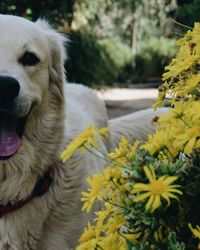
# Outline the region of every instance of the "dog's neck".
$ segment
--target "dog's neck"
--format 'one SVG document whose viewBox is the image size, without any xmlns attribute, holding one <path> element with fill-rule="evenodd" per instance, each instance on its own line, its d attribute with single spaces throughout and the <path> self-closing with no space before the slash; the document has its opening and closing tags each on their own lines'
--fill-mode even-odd
<svg viewBox="0 0 200 250">
<path fill-rule="evenodd" d="M 25 205 L 29 202 L 36 197 L 39 197 L 43 195 L 48 191 L 50 186 L 52 182 L 52 168 L 49 168 L 44 174 L 38 181 L 35 186 L 33 191 L 26 199 L 18 201 L 19 202 L 14 203 L 10 203 L 10 202 L 5 205 L 0 205 L 0 217 L 1 217 L 6 214 L 9 213 L 13 212 L 19 209 Z"/>
</svg>

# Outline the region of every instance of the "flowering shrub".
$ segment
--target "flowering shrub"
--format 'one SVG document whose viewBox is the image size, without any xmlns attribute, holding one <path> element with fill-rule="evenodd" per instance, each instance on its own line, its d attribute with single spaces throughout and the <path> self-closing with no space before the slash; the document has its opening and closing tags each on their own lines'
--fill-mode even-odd
<svg viewBox="0 0 200 250">
<path fill-rule="evenodd" d="M 122 137 L 119 145 L 114 152 L 107 155 L 110 163 L 104 171 L 88 178 L 89 189 L 82 193 L 83 209 L 89 212 L 95 201 L 99 199 L 102 203 L 102 209 L 96 212 L 94 221 L 91 221 L 85 229 L 80 239 L 80 244 L 75 250 L 150 250 L 154 249 L 179 250 L 189 250 L 200 249 L 200 122 L 200 24 L 196 23 L 193 30 L 187 32 L 185 36 L 177 42 L 181 48 L 166 70 L 163 76 L 164 83 L 159 89 L 159 94 L 153 108 L 157 108 L 162 105 L 165 98 L 169 99 L 169 112 L 153 119 L 158 123 L 156 133 L 149 136 L 148 140 L 143 145 L 136 141 L 134 146 L 129 144 L 128 139 Z M 88 136 L 84 143 L 92 140 Z"/>
</svg>

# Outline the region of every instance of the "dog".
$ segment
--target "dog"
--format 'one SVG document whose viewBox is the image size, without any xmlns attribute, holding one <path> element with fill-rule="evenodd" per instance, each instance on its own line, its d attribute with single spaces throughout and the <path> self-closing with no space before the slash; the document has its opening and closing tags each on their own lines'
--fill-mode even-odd
<svg viewBox="0 0 200 250">
<path fill-rule="evenodd" d="M 64 65 L 65 57 L 65 45 L 66 39 L 60 34 L 49 26 L 45 20 L 39 20 L 34 23 L 18 16 L 0 15 L 0 152 L 0 250 L 67 250 L 75 248 L 82 231 L 90 216 L 81 212 L 81 192 L 87 188 L 86 181 L 87 177 L 102 170 L 105 166 L 105 161 L 88 152 L 83 154 L 75 153 L 64 165 L 60 159 L 60 154 L 76 135 L 83 131 L 89 123 L 98 128 L 109 127 L 111 136 L 105 141 L 99 141 L 102 151 L 106 153 L 112 151 L 116 146 L 121 135 L 129 136 L 133 141 L 138 138 L 146 139 L 147 135 L 155 129 L 150 120 L 155 115 L 152 110 L 141 111 L 131 115 L 108 121 L 104 102 L 96 97 L 92 90 L 79 84 L 72 84 L 66 83 Z"/>
</svg>

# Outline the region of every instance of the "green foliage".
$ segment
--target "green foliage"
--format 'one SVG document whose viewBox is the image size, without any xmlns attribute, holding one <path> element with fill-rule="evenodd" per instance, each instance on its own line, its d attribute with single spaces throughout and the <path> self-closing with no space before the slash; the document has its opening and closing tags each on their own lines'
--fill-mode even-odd
<svg viewBox="0 0 200 250">
<path fill-rule="evenodd" d="M 74 82 L 80 82 L 87 85 L 101 85 L 106 82 L 112 81 L 116 74 L 115 71 L 112 71 L 113 63 L 109 56 L 105 50 L 103 50 L 96 37 L 90 34 L 78 32 L 75 32 L 70 35 L 71 42 L 69 45 L 68 61 L 66 65 L 67 71 L 68 80 Z"/>
<path fill-rule="evenodd" d="M 200 1 L 198 0 L 190 0 L 192 1 L 188 1 L 188 4 L 184 4 L 177 9 L 176 16 L 179 22 L 189 26 L 192 27 L 193 27 L 194 22 L 199 22 L 200 20 L 200 14 L 199 16 L 200 10 Z"/>
<path fill-rule="evenodd" d="M 104 37 L 103 41 L 100 42 L 108 55 L 114 64 L 112 70 L 115 77 L 111 77 L 108 81 L 104 81 L 106 84 L 112 80 L 112 82 L 123 82 L 132 83 L 136 81 L 140 82 L 152 78 L 161 78 L 164 66 L 168 64 L 170 60 L 175 54 L 174 44 L 174 40 L 165 39 L 164 37 L 158 38 L 160 36 L 164 34 L 168 19 L 169 13 L 174 10 L 174 8 L 169 0 L 160 0 L 162 1 L 154 0 L 149 1 L 143 0 L 138 0 L 134 1 L 128 0 L 123 1 L 117 0 L 102 0 L 98 1 L 92 0 L 85 0 L 75 2 L 75 11 L 76 13 L 74 21 L 76 27 L 93 34 L 100 38 Z M 109 38 L 118 36 L 124 41 L 123 47 L 119 42 L 113 41 Z M 136 53 L 135 60 L 131 60 L 133 52 L 130 51 L 131 46 Z M 125 49 L 125 44 L 129 45 L 129 49 Z M 168 33 L 172 33 L 172 29 Z"/>
<path fill-rule="evenodd" d="M 175 40 L 169 39 L 162 37 L 159 38 L 153 37 L 149 39 L 142 42 L 141 45 L 139 52 L 136 54 L 135 59 L 135 75 L 139 78 L 145 80 L 150 77 L 161 77 L 164 71 L 164 68 L 170 61 L 176 53 L 177 52 L 177 48 L 175 44 Z"/>
<path fill-rule="evenodd" d="M 68 61 L 66 65 L 68 80 L 74 82 L 79 82 L 83 83 L 87 85 L 101 85 L 105 84 L 109 85 L 116 81 L 123 68 L 125 63 L 130 59 L 131 55 L 131 51 L 127 45 L 121 43 L 118 39 L 112 38 L 100 40 L 93 35 L 87 33 L 75 32 L 71 34 L 70 39 L 71 41 L 68 48 L 69 52 L 69 57 Z"/>
<path fill-rule="evenodd" d="M 125 64 L 123 71 L 119 78 L 119 82 L 138 82 L 145 81 L 160 80 L 161 77 L 164 71 L 164 68 L 170 61 L 177 52 L 177 47 L 174 39 L 168 39 L 164 37 L 156 38 L 158 37 L 153 37 L 149 39 L 146 39 L 140 43 L 140 48 L 136 55 L 134 56 L 133 60 Z"/>
<path fill-rule="evenodd" d="M 120 38 L 115 37 L 113 38 L 107 38 L 99 40 L 99 43 L 106 51 L 110 56 L 111 59 L 114 63 L 119 72 L 123 68 L 125 64 L 131 61 L 132 57 L 131 48 L 121 41 L 120 42 Z"/>
<path fill-rule="evenodd" d="M 187 249 L 185 248 L 185 244 L 183 242 L 179 243 L 176 238 L 176 233 L 174 232 L 170 232 L 169 236 L 168 237 L 168 246 L 167 250 L 183 250 Z"/>
<path fill-rule="evenodd" d="M 170 232 L 168 238 L 168 245 L 167 250 L 185 250 L 186 248 L 185 249 L 185 245 L 182 241 L 181 243 L 177 241 L 176 237 L 176 233 L 174 232 Z M 127 250 L 131 249 L 129 250 L 150 250 L 154 249 L 159 250 L 163 250 L 163 248 L 161 247 L 157 247 L 155 249 L 153 245 L 148 246 L 150 245 L 148 245 L 143 243 L 138 243 L 134 245 L 136 246 L 131 246 L 131 242 L 130 244 L 130 248 Z"/>
<path fill-rule="evenodd" d="M 95 36 L 87 33 L 75 32 L 70 37 L 71 41 L 69 48 L 69 59 L 66 67 L 69 81 L 80 82 L 90 86 L 93 85 L 99 86 L 100 85 L 111 85 L 117 82 L 131 82 L 146 80 L 150 78 L 160 78 L 163 72 L 164 66 L 167 65 L 176 52 L 176 46 L 174 40 L 163 38 L 151 38 L 148 43 L 143 43 L 140 50 L 134 59 L 131 48 L 117 38 L 109 38 L 99 39 Z"/>
<path fill-rule="evenodd" d="M 69 22 L 71 22 L 73 17 L 73 8 L 75 0 L 61 0 L 57 1 L 47 0 L 37 0 L 31 1 L 25 0 L 21 1 L 17 0 L 11 1 L 13 0 L 4 0 L 0 2 L 0 13 L 17 15 L 26 17 L 32 20 L 36 20 L 40 17 L 45 17 L 50 21 L 55 24 L 59 24 L 61 19 L 64 18 Z"/>
</svg>

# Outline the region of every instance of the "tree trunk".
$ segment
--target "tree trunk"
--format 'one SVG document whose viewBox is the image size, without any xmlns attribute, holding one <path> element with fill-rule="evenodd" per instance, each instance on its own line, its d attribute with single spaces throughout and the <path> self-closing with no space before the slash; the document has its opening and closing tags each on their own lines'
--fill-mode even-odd
<svg viewBox="0 0 200 250">
<path fill-rule="evenodd" d="M 135 19 L 133 24 L 132 33 L 132 44 L 131 48 L 132 46 L 132 51 L 133 55 L 135 55 L 137 51 L 137 38 L 138 24 L 137 19 Z"/>
</svg>

